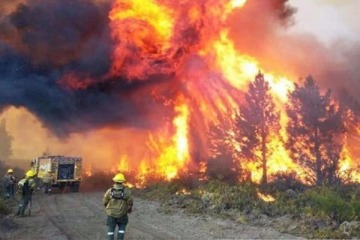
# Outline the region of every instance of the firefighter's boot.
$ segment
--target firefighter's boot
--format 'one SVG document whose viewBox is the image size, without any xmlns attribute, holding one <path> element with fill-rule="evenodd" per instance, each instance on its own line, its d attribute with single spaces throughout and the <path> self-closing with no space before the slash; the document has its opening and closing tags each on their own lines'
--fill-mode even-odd
<svg viewBox="0 0 360 240">
<path fill-rule="evenodd" d="M 125 231 L 123 230 L 119 230 L 117 236 L 117 240 L 123 240 L 124 238 Z"/>
</svg>

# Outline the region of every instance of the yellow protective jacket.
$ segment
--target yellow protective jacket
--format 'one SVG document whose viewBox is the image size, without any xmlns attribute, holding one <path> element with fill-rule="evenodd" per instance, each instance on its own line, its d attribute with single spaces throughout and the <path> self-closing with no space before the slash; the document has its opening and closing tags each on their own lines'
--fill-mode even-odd
<svg viewBox="0 0 360 240">
<path fill-rule="evenodd" d="M 36 183 L 34 179 L 35 178 L 25 178 L 21 179 L 18 183 L 18 189 L 17 191 L 19 194 L 32 195 L 33 190 L 36 188 Z M 27 180 L 28 181 L 28 185 L 30 190 L 29 192 L 25 193 L 22 191 L 24 186 L 24 184 Z"/>
<path fill-rule="evenodd" d="M 132 194 L 129 188 L 125 187 L 123 184 L 115 183 L 112 188 L 109 188 L 105 193 L 103 199 L 103 205 L 105 206 L 105 210 L 107 214 L 107 215 L 111 216 L 115 218 L 119 218 L 130 212 L 132 208 L 133 202 Z M 124 195 L 122 199 L 115 199 L 112 193 L 115 190 L 123 190 Z"/>
</svg>

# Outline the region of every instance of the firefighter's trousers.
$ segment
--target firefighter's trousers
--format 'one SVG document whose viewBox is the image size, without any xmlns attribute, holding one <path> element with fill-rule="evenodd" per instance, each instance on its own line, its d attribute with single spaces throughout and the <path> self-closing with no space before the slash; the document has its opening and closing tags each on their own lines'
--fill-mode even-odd
<svg viewBox="0 0 360 240">
<path fill-rule="evenodd" d="M 110 240 L 114 240 L 115 238 L 115 230 L 117 225 L 118 227 L 117 236 L 117 240 L 124 240 L 125 230 L 128 223 L 128 217 L 126 213 L 125 215 L 119 218 L 115 218 L 110 216 L 109 215 L 107 220 L 108 230 L 108 234 L 107 232 L 108 238 Z"/>
<path fill-rule="evenodd" d="M 20 202 L 19 207 L 17 214 L 18 215 L 23 216 L 25 215 L 25 211 L 28 205 L 31 200 L 31 196 L 22 196 L 22 198 Z"/>
<path fill-rule="evenodd" d="M 16 187 L 12 184 L 9 184 L 9 185 L 5 187 L 6 193 L 5 198 L 14 198 L 15 188 Z"/>
</svg>

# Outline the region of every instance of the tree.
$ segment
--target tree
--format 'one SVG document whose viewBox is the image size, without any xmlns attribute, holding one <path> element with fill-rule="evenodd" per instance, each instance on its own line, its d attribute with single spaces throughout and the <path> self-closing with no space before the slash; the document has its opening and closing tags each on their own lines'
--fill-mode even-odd
<svg viewBox="0 0 360 240">
<path fill-rule="evenodd" d="M 245 95 L 245 102 L 239 106 L 239 113 L 236 118 L 236 128 L 238 132 L 237 138 L 240 148 L 240 154 L 241 158 L 252 161 L 257 167 L 262 169 L 262 183 L 267 183 L 267 168 L 268 158 L 271 153 L 271 149 L 268 143 L 272 140 L 272 135 L 276 135 L 280 129 L 280 113 L 276 109 L 275 104 L 271 95 L 269 83 L 264 78 L 263 74 L 259 73 L 253 82 L 249 84 L 249 88 Z"/>
<path fill-rule="evenodd" d="M 337 175 L 342 148 L 344 126 L 342 122 L 342 115 L 343 111 L 335 104 L 331 96 L 331 91 L 327 90 L 322 96 L 319 89 L 310 75 L 304 82 L 302 86 L 295 84 L 295 89 L 289 95 L 289 101 L 286 107 L 287 114 L 289 118 L 287 128 L 288 138 L 286 144 L 287 148 L 290 152 L 292 159 L 308 170 L 308 177 L 311 182 L 320 185 L 327 183 L 331 184 L 338 180 Z"/>
<path fill-rule="evenodd" d="M 234 183 L 238 182 L 241 171 L 240 163 L 236 160 L 236 143 L 234 131 L 233 120 L 229 114 L 220 117 L 219 122 L 211 124 L 209 130 L 210 152 L 211 156 L 206 165 L 207 169 L 207 174 L 210 179 L 216 179 L 225 181 L 229 183 Z"/>
<path fill-rule="evenodd" d="M 0 121 L 0 160 L 4 160 L 9 158 L 12 154 L 12 150 L 11 143 L 12 145 L 13 138 L 9 133 L 6 128 L 6 123 L 4 119 Z"/>
<path fill-rule="evenodd" d="M 360 156 L 360 134 L 358 130 L 358 127 L 360 123 L 360 105 L 357 100 L 353 98 L 349 92 L 345 89 L 341 89 L 338 96 L 339 102 L 339 111 L 341 111 L 342 121 L 345 133 L 344 142 L 344 147 L 342 147 L 346 149 L 346 157 L 352 159 L 358 159 Z M 354 161 L 351 161 L 347 168 L 342 170 L 339 177 L 346 182 L 350 182 L 354 180 L 354 176 L 356 176 L 360 169 L 359 164 Z"/>
</svg>

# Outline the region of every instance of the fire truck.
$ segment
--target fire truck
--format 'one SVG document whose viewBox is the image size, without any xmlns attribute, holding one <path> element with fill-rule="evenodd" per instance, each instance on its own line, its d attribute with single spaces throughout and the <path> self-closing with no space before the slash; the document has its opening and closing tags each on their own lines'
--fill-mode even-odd
<svg viewBox="0 0 360 240">
<path fill-rule="evenodd" d="M 59 190 L 63 190 L 67 187 L 73 192 L 78 192 L 82 178 L 81 179 L 82 161 L 82 157 L 73 157 L 67 156 L 53 155 L 51 156 L 45 156 L 37 157 L 31 161 L 31 165 L 33 170 L 37 173 L 37 177 L 41 184 L 43 179 L 50 174 L 52 181 L 51 188 L 59 188 Z"/>
</svg>

